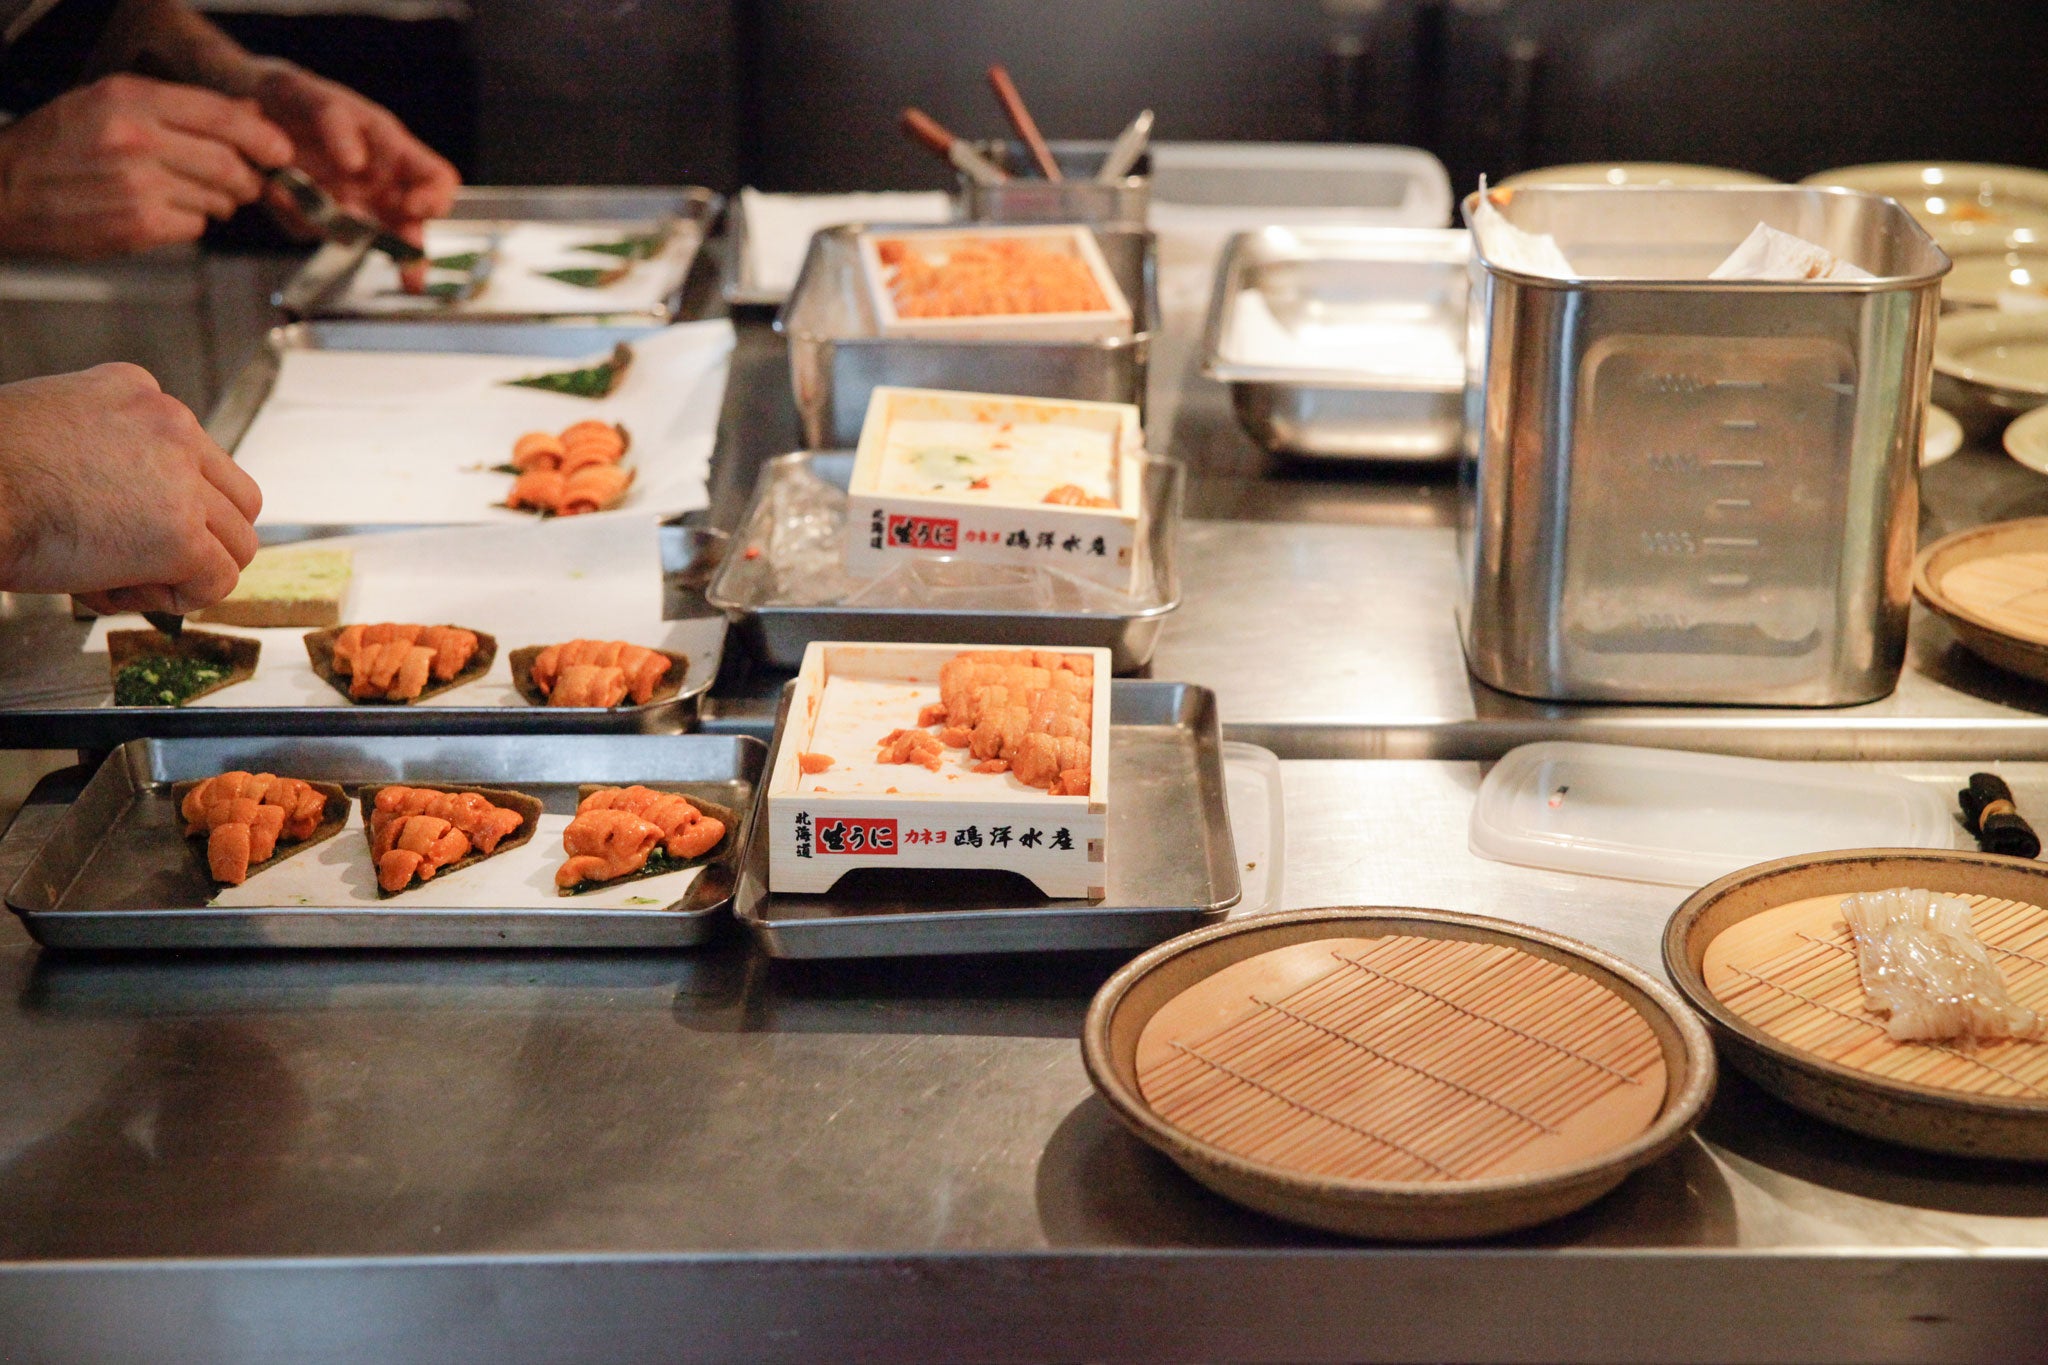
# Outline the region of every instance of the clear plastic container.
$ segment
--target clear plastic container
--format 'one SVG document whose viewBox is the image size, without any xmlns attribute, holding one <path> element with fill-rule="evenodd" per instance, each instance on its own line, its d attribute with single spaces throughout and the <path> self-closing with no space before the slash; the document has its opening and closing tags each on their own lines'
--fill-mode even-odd
<svg viewBox="0 0 2048 1365">
<path fill-rule="evenodd" d="M 1469 836 L 1473 853 L 1498 861 L 1576 873 L 1681 886 L 1700 886 L 1738 869 L 1778 858 L 1849 848 L 1957 848 L 1959 828 L 1941 789 L 1881 773 L 1833 769 L 1817 765 L 1648 748 L 1567 742 L 1541 742 L 1513 749 L 1485 776 L 1473 809 Z"/>
</svg>

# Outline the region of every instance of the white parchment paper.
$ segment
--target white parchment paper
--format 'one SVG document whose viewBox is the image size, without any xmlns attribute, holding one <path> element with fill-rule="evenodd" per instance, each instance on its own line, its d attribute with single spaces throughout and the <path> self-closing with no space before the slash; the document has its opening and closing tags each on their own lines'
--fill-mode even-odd
<svg viewBox="0 0 2048 1365">
<path fill-rule="evenodd" d="M 703 869 L 699 866 L 595 889 L 570 898 L 557 894 L 553 875 L 565 858 L 561 838 L 572 817 L 542 813 L 531 841 L 459 870 L 442 874 L 386 900 L 377 896 L 375 868 L 359 803 L 352 807 L 348 826 L 330 839 L 264 869 L 239 886 L 222 888 L 209 904 L 226 907 L 359 906 L 397 911 L 426 908 L 650 909 L 681 901 Z"/>
<path fill-rule="evenodd" d="M 515 439 L 529 430 L 557 431 L 585 418 L 623 424 L 632 436 L 627 460 L 637 474 L 623 507 L 598 519 L 632 511 L 675 513 L 707 505 L 706 482 L 735 337 L 728 320 L 680 324 L 634 343 L 635 361 L 610 396 L 596 400 L 507 385 L 507 380 L 595 364 L 604 354 L 566 361 L 527 356 L 308 350 L 287 351 L 272 392 L 234 452 L 236 460 L 257 482 L 265 495 L 258 526 L 493 523 L 532 524 L 535 516 L 503 506 L 514 478 L 493 468 L 508 462 Z"/>
</svg>

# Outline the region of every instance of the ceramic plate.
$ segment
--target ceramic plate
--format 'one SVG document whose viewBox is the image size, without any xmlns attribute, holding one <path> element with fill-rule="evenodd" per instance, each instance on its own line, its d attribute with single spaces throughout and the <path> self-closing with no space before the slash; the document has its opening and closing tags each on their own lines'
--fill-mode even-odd
<svg viewBox="0 0 2048 1365">
<path fill-rule="evenodd" d="M 1957 419 L 1944 408 L 1930 404 L 1927 408 L 1923 431 L 1923 446 L 1920 464 L 1923 468 L 1939 463 L 1956 453 L 1963 441 L 1963 431 Z"/>
<path fill-rule="evenodd" d="M 1518 173 L 1500 182 L 1501 189 L 1541 185 L 1669 186 L 1766 185 L 1778 183 L 1767 177 L 1734 169 L 1675 163 L 1626 162 L 1622 163 L 1580 163 L 1547 167 Z"/>
<path fill-rule="evenodd" d="M 1944 303 L 1954 306 L 1997 308 L 2016 294 L 2027 300 L 2039 299 L 2043 308 L 2048 308 L 2048 233 L 2022 228 L 2006 233 L 2003 237 L 1949 238 L 1943 242 L 1955 265 L 1941 286 Z"/>
<path fill-rule="evenodd" d="M 1802 184 L 1836 186 L 1895 197 L 1941 241 L 1966 239 L 1989 233 L 2002 237 L 2016 228 L 2048 230 L 2048 172 L 2019 167 L 1974 163 L 1931 163 L 1902 162 L 1864 165 L 1822 171 L 1803 179 Z"/>
<path fill-rule="evenodd" d="M 2048 313 L 1973 311 L 1946 315 L 1940 320 L 1935 347 L 1934 369 L 1940 374 L 1984 388 L 2048 399 Z"/>
<path fill-rule="evenodd" d="M 2006 429 L 2003 440 L 2006 451 L 2015 460 L 2035 472 L 2048 475 L 2048 408 L 2040 408 L 2019 416 Z"/>
</svg>

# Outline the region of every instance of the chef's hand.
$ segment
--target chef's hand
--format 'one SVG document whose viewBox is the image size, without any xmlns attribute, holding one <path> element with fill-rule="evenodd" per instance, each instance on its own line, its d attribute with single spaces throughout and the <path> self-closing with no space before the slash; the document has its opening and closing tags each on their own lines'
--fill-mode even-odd
<svg viewBox="0 0 2048 1365">
<path fill-rule="evenodd" d="M 402 239 L 421 246 L 424 221 L 449 214 L 460 179 L 453 166 L 414 136 L 395 115 L 351 89 L 278 59 L 257 59 L 258 75 L 246 85 L 265 114 L 290 135 L 298 152 L 295 164 L 331 193 L 346 208 L 379 221 Z M 424 266 L 417 271 L 423 284 Z"/>
<path fill-rule="evenodd" d="M 258 548 L 253 522 L 262 505 L 259 489 L 204 432 L 189 408 L 161 391 L 148 372 L 130 364 L 106 364 L 87 371 L 0 385 L 0 591 L 73 592 L 96 611 L 194 611 L 224 598 Z"/>
<path fill-rule="evenodd" d="M 87 259 L 195 240 L 209 218 L 225 218 L 263 193 L 263 182 L 250 163 L 275 166 L 292 160 L 293 146 L 287 135 L 261 115 L 253 101 L 231 99 L 207 89 L 117 74 L 72 91 L 0 131 L 0 252 L 45 254 Z"/>
</svg>

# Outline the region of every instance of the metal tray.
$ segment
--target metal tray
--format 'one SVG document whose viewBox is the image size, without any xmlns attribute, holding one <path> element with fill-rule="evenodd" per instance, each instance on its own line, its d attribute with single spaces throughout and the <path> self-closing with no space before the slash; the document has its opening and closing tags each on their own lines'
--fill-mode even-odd
<svg viewBox="0 0 2048 1365">
<path fill-rule="evenodd" d="M 1377 374 L 1346 361 L 1334 347 L 1328 365 L 1310 366 L 1286 357 L 1231 353 L 1231 331 L 1246 294 L 1259 293 L 1320 322 L 1389 323 L 1410 331 L 1420 313 L 1455 346 L 1463 346 L 1469 241 L 1463 229 L 1271 228 L 1232 236 L 1221 257 L 1204 335 L 1204 374 L 1229 385 L 1238 419 L 1252 438 L 1269 451 L 1303 458 L 1435 463 L 1456 459 L 1463 431 L 1463 382 Z"/>
<path fill-rule="evenodd" d="M 1192 684 L 1119 680 L 1111 683 L 1111 788 L 1120 797 L 1110 815 L 1109 896 L 1102 902 L 1048 900 L 1011 874 L 911 871 L 885 876 L 854 872 L 825 895 L 774 895 L 767 890 L 767 845 L 759 818 L 745 854 L 733 910 L 769 955 L 787 958 L 837 958 L 1131 948 L 1154 944 L 1224 916 L 1242 897 L 1239 870 L 1230 823 L 1215 694 Z M 779 715 L 776 748 L 785 730 Z"/>
<path fill-rule="evenodd" d="M 871 392 L 879 384 L 1145 405 L 1147 369 L 1153 336 L 1160 328 L 1151 232 L 1102 226 L 1094 230 L 1107 265 L 1135 309 L 1133 336 L 1093 341 L 941 340 L 880 336 L 860 264 L 857 239 L 861 232 L 899 225 L 851 224 L 816 233 L 791 296 L 774 324 L 789 344 L 793 391 L 808 446 L 821 449 L 852 448 L 857 442 Z M 915 224 L 904 229 L 927 230 L 932 224 Z"/>
<path fill-rule="evenodd" d="M 659 332 L 663 325 L 646 321 L 620 324 L 481 321 L 332 321 L 297 322 L 271 329 L 263 345 L 229 381 L 204 423 L 209 436 L 232 455 L 274 390 L 286 351 L 309 350 L 510 355 L 570 360 L 601 354 L 622 342 L 632 342 Z M 264 524 L 259 533 L 265 544 L 405 528 L 395 525 L 307 524 Z"/>
<path fill-rule="evenodd" d="M 528 706 L 114 707 L 107 658 L 81 652 L 92 621 L 75 619 L 62 598 L 0 594 L 0 747 L 106 749 L 141 737 L 302 735 L 541 734 L 675 733 L 694 725 L 699 702 L 720 671 L 727 628 L 726 617 L 706 604 L 700 590 L 725 550 L 721 531 L 682 525 L 660 527 L 664 583 L 664 619 L 691 623 L 678 648 L 690 663 L 679 695 L 646 705 L 607 709 Z M 504 650 L 536 641 L 501 639 Z"/>
<path fill-rule="evenodd" d="M 32 936 L 47 947 L 84 949 L 681 947 L 704 941 L 729 902 L 766 749 L 744 736 L 609 736 L 545 741 L 436 735 L 397 740 L 239 738 L 131 741 L 109 756 L 6 895 Z M 642 909 L 580 909 L 570 897 L 530 906 L 409 909 L 398 899 L 362 906 L 207 907 L 212 888 L 185 845 L 169 786 L 232 769 L 278 771 L 346 786 L 396 780 L 459 782 L 514 788 L 540 797 L 549 813 L 570 814 L 582 783 L 662 782 L 738 812 L 740 827 L 680 904 Z M 358 829 L 334 837 L 361 838 Z"/>
<path fill-rule="evenodd" d="M 728 555 L 705 593 L 711 605 L 729 613 L 754 655 L 775 668 L 799 668 L 806 645 L 817 640 L 941 643 L 970 638 L 994 645 L 1110 649 L 1112 671 L 1127 674 L 1149 663 L 1166 615 L 1179 607 L 1181 593 L 1176 554 L 1185 471 L 1177 460 L 1149 461 L 1146 482 L 1148 541 L 1157 604 L 1129 614 L 1076 611 L 1055 613 L 961 609 L 786 604 L 772 600 L 774 562 L 768 557 L 767 519 L 776 483 L 809 475 L 843 491 L 849 485 L 854 453 L 805 451 L 782 456 L 765 464 L 741 527 L 742 552 Z"/>
<path fill-rule="evenodd" d="M 642 222 L 675 219 L 697 231 L 699 250 L 723 204 L 722 196 L 701 187 L 498 186 L 461 188 L 449 220 Z M 346 246 L 329 243 L 319 248 L 274 297 L 275 305 L 298 318 L 350 316 L 336 299 L 370 250 L 368 242 Z M 680 313 L 685 284 L 696 255 L 694 250 L 682 261 L 682 270 L 659 309 L 627 314 L 498 314 L 469 310 L 448 321 L 511 320 L 543 323 L 638 319 L 659 324 L 673 320 Z M 393 319 L 405 322 L 432 321 L 436 314 L 424 303 L 419 314 Z"/>
</svg>

